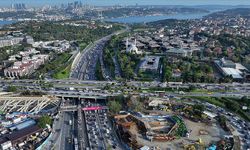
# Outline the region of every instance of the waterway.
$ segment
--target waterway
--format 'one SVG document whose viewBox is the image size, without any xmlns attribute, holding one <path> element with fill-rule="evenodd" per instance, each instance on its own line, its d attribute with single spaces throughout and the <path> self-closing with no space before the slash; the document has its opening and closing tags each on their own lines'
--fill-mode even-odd
<svg viewBox="0 0 250 150">
<path fill-rule="evenodd" d="M 17 21 L 7 20 L 0 20 L 0 27 L 4 25 L 8 25 L 16 22 Z"/>
<path fill-rule="evenodd" d="M 144 23 L 156 21 L 160 20 L 169 19 L 177 19 L 181 20 L 188 19 L 199 19 L 208 14 L 209 13 L 204 13 L 200 14 L 182 14 L 170 15 L 166 15 L 148 16 L 136 16 L 124 17 L 118 18 L 106 19 L 106 21 L 114 22 L 125 23 L 131 24 L 136 23 Z M 17 22 L 13 20 L 0 20 L 0 27 L 4 25 L 6 25 L 11 24 Z"/>
<path fill-rule="evenodd" d="M 197 14 L 197 13 L 195 14 L 182 14 L 166 15 L 149 16 L 134 16 L 124 17 L 118 18 L 106 19 L 106 21 L 114 22 L 125 23 L 131 24 L 136 23 L 144 23 L 156 21 L 160 20 L 171 19 L 185 20 L 188 19 L 200 19 L 205 16 L 209 14 L 210 13 L 203 13 Z"/>
</svg>

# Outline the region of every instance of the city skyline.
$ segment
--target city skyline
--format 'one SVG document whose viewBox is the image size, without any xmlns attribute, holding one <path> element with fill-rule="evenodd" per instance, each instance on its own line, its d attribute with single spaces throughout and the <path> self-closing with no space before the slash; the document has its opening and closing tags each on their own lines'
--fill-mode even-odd
<svg viewBox="0 0 250 150">
<path fill-rule="evenodd" d="M 222 0 L 218 1 L 214 0 L 170 0 L 167 1 L 163 0 L 156 1 L 146 0 L 119 0 L 121 1 L 113 0 L 104 0 L 106 1 L 98 0 L 79 0 L 81 1 L 85 4 L 95 5 L 99 6 L 118 5 L 136 5 L 134 4 L 143 5 L 188 5 L 186 6 L 195 5 L 250 5 L 250 1 L 244 0 L 239 1 L 235 0 Z M 8 1 L 0 1 L 0 6 L 4 7 L 8 7 L 15 3 L 24 3 L 28 5 L 29 6 L 35 6 L 52 5 L 66 3 L 70 3 L 78 0 L 53 0 L 55 1 L 43 0 L 39 1 L 33 0 L 10 0 Z"/>
</svg>

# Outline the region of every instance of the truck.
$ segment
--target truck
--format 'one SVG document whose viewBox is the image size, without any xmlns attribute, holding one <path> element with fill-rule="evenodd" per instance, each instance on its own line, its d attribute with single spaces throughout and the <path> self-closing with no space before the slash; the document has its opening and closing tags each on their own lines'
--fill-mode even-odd
<svg viewBox="0 0 250 150">
<path fill-rule="evenodd" d="M 78 147 L 78 142 L 77 138 L 74 138 L 74 142 L 75 150 L 76 150 L 80 149 Z"/>
<path fill-rule="evenodd" d="M 72 120 L 69 120 L 69 125 L 72 125 Z"/>
</svg>

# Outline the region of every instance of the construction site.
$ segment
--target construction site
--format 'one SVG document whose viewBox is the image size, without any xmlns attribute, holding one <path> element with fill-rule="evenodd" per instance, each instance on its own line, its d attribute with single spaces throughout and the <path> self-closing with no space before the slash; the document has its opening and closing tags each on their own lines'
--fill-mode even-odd
<svg viewBox="0 0 250 150">
<path fill-rule="evenodd" d="M 188 132 L 185 124 L 181 117 L 177 116 L 168 116 L 146 115 L 138 116 L 129 114 L 127 115 L 119 115 L 115 116 L 116 123 L 118 127 L 119 134 L 124 141 L 130 147 L 133 149 L 138 149 L 146 145 L 148 145 L 155 148 L 159 146 L 159 143 L 168 142 L 173 141 L 180 138 L 181 137 L 186 137 L 188 134 Z"/>
<path fill-rule="evenodd" d="M 204 150 L 208 148 L 212 150 L 221 147 L 225 147 L 229 150 L 232 146 L 234 142 L 232 135 L 229 131 L 224 129 L 218 121 L 217 113 L 214 113 L 207 108 L 211 105 L 203 106 L 197 103 L 188 101 L 182 101 L 181 103 L 173 99 L 172 100 L 155 98 L 150 98 L 148 101 L 144 101 L 143 105 L 144 109 L 140 112 L 130 111 L 114 116 L 115 121 L 118 135 L 129 148 L 134 149 L 139 149 L 143 150 L 148 149 L 162 149 L 173 150 L 177 149 L 190 150 Z"/>
</svg>

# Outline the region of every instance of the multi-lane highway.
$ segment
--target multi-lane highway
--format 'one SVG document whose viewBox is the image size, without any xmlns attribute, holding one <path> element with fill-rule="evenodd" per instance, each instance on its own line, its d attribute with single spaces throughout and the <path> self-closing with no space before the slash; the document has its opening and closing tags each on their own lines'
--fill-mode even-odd
<svg viewBox="0 0 250 150">
<path fill-rule="evenodd" d="M 214 91 L 212 92 L 205 93 L 207 92 L 186 92 L 185 94 L 181 93 L 170 92 L 170 94 L 182 95 L 203 96 L 217 96 L 215 97 L 232 96 L 238 97 L 245 96 L 250 96 L 250 83 L 246 83 L 242 84 L 238 83 L 229 83 L 219 84 L 213 83 L 215 84 L 209 83 L 172 83 L 150 82 L 144 82 L 132 81 L 128 82 L 108 81 L 92 81 L 70 80 L 48 80 L 42 81 L 36 80 L 2 80 L 0 83 L 1 87 L 5 88 L 10 85 L 31 90 L 41 90 L 54 95 L 72 95 L 78 96 L 76 95 L 95 96 L 110 96 L 120 94 L 123 92 L 119 91 L 108 91 L 103 89 L 107 86 L 109 86 L 113 89 L 123 89 L 123 91 L 138 94 L 136 89 L 146 89 L 157 88 L 158 91 L 163 90 L 164 92 L 164 88 L 184 89 L 190 88 L 188 87 L 193 86 L 199 89 L 203 89 L 209 91 Z M 44 89 L 43 85 L 45 82 L 53 87 Z M 150 90 L 147 94 L 154 94 L 154 90 Z"/>
<path fill-rule="evenodd" d="M 85 116 L 83 112 L 82 113 L 82 108 L 80 103 L 78 104 L 77 115 L 78 116 L 77 123 L 77 132 L 79 144 L 79 149 L 85 149 L 90 147 L 89 143 L 89 139 L 87 135 L 86 124 Z"/>
<path fill-rule="evenodd" d="M 129 30 L 129 29 L 126 25 L 126 29 L 119 31 L 104 37 L 98 40 L 93 43 L 89 44 L 83 51 L 80 55 L 80 57 L 76 57 L 74 61 L 74 65 L 71 71 L 70 76 L 71 79 L 86 80 L 96 80 L 95 69 L 96 71 L 96 65 L 99 59 L 101 65 L 102 73 L 105 79 L 107 80 L 111 80 L 110 75 L 110 73 L 105 69 L 103 59 L 103 49 L 106 43 L 113 35 L 117 35 L 125 32 Z"/>
<path fill-rule="evenodd" d="M 127 95 L 121 92 L 109 92 L 106 94 L 102 94 L 104 93 L 96 91 L 94 92 L 91 91 L 87 92 L 69 91 L 48 91 L 49 94 L 61 97 L 70 97 L 89 98 L 104 99 L 109 96 L 117 96 L 122 94 Z M 162 91 L 160 92 L 162 96 L 162 92 L 163 93 L 167 96 L 185 97 L 187 96 L 198 97 L 202 96 L 211 97 L 236 97 L 240 98 L 244 96 L 250 96 L 250 93 L 248 92 L 215 92 L 211 93 L 199 92 L 189 92 L 182 94 L 184 93 L 178 92 L 164 92 Z M 135 91 L 133 92 L 128 93 L 130 94 L 134 94 L 138 95 L 139 94 L 142 96 L 152 96 L 156 97 L 159 96 L 159 92 L 155 92 L 139 93 Z"/>
<path fill-rule="evenodd" d="M 70 76 L 72 79 L 87 80 L 94 80 L 96 79 L 95 72 L 96 65 L 99 58 L 101 57 L 103 48 L 105 44 L 110 38 L 111 36 L 109 35 L 97 41 L 96 41 L 85 49 L 83 51 L 79 59 L 80 59 L 73 70 L 72 71 Z"/>
<path fill-rule="evenodd" d="M 71 121 L 72 121 L 74 117 L 73 118 L 73 113 L 71 112 L 63 112 L 64 120 L 63 125 L 61 129 L 61 138 L 60 136 L 61 140 L 60 149 L 63 150 L 72 150 L 74 149 L 73 144 L 73 140 L 72 140 L 74 135 L 73 128 L 72 124 L 69 123 L 71 119 Z"/>
<path fill-rule="evenodd" d="M 56 85 L 63 85 L 67 86 L 72 85 L 79 85 L 98 86 L 104 86 L 109 84 L 110 85 L 118 85 L 118 86 L 126 84 L 128 86 L 148 87 L 167 87 L 165 86 L 175 87 L 179 86 L 180 88 L 184 87 L 183 88 L 191 85 L 197 87 L 209 87 L 207 86 L 214 87 L 226 87 L 230 88 L 233 87 L 238 88 L 236 87 L 246 88 L 250 88 L 250 83 L 236 83 L 238 82 L 230 83 L 220 83 L 222 84 L 216 83 L 192 83 L 172 82 L 165 82 L 165 83 L 154 81 L 150 82 L 146 81 L 125 81 L 127 82 L 119 81 L 104 81 L 88 80 L 68 79 L 59 80 L 57 79 L 37 80 L 30 79 L 10 80 L 6 80 L 0 79 L 0 84 L 3 85 L 11 84 L 12 85 L 27 85 L 25 86 L 32 85 L 39 85 L 42 83 L 46 83 Z"/>
<path fill-rule="evenodd" d="M 171 82 L 167 83 L 157 82 L 131 81 L 124 82 L 116 81 L 100 81 L 90 80 L 86 81 L 82 80 L 75 80 L 69 79 L 67 80 L 0 80 L 0 85 L 3 86 L 7 86 L 11 85 L 16 86 L 31 86 L 29 87 L 36 86 L 40 86 L 44 84 L 49 84 L 54 87 L 66 87 L 64 88 L 73 87 L 85 87 L 94 88 L 103 87 L 107 85 L 118 86 L 116 87 L 124 86 L 129 87 L 148 88 L 155 87 L 159 87 L 184 88 L 188 88 L 191 86 L 193 86 L 197 88 L 203 88 L 218 89 L 216 88 L 232 90 L 234 89 L 238 91 L 249 91 L 250 89 L 250 83 L 242 83 L 244 84 L 238 83 L 220 83 L 222 84 L 214 83 L 189 83 Z"/>
<path fill-rule="evenodd" d="M 112 150 L 121 150 L 122 145 L 119 142 L 115 134 L 116 133 L 112 131 L 112 127 L 108 119 L 108 110 L 106 106 L 104 101 L 97 101 L 93 99 L 88 99 L 70 98 L 64 99 L 62 98 L 61 106 L 60 107 L 59 112 L 54 122 L 52 135 L 48 142 L 44 145 L 43 149 L 52 149 L 50 148 L 61 150 L 74 150 L 80 149 L 78 150 L 91 149 L 96 150 L 101 149 L 105 150 L 108 146 L 112 146 Z M 63 110 L 62 108 L 68 106 L 76 106 L 76 111 Z M 99 106 L 101 109 L 96 110 L 88 109 L 84 110 L 81 108 L 94 108 Z M 75 142 L 77 139 L 77 143 Z"/>
</svg>

